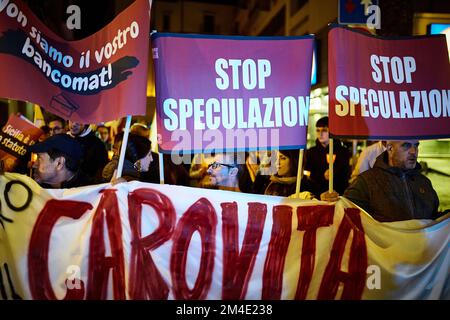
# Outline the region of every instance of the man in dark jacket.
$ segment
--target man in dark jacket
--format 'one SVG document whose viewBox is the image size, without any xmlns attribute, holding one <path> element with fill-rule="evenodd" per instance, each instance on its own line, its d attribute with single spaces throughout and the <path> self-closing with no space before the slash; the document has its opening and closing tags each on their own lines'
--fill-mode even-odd
<svg viewBox="0 0 450 320">
<path fill-rule="evenodd" d="M 311 192 L 318 198 L 328 189 L 329 183 L 329 142 L 328 121 L 328 117 L 323 117 L 316 122 L 316 135 L 317 133 L 316 145 L 306 151 L 305 160 L 305 168 L 303 169 L 310 173 L 308 181 L 310 186 L 309 189 L 304 189 Z M 343 194 L 348 185 L 348 181 L 350 177 L 350 159 L 351 155 L 349 151 L 343 146 L 339 140 L 334 140 L 333 155 L 333 160 L 334 173 L 333 184 L 335 189 L 339 194 Z"/>
<path fill-rule="evenodd" d="M 76 140 L 65 134 L 57 134 L 46 139 L 45 141 L 37 143 L 29 147 L 29 150 L 37 154 L 37 159 L 33 165 L 33 177 L 43 188 L 71 188 L 88 185 L 91 183 L 90 179 L 79 170 L 82 157 L 82 147 Z"/>
<path fill-rule="evenodd" d="M 405 141 L 387 141 L 387 150 L 377 157 L 374 167 L 358 176 L 354 183 L 345 191 L 344 196 L 361 207 L 379 221 L 385 222 L 414 219 L 434 219 L 438 217 L 439 199 L 429 179 L 420 173 L 421 166 L 417 162 L 419 141 L 415 140 Z"/>
<path fill-rule="evenodd" d="M 102 173 L 103 169 L 108 162 L 108 154 L 105 146 L 101 140 L 96 136 L 89 125 L 85 125 L 75 122 L 69 121 L 69 130 L 68 134 L 77 140 L 82 145 L 84 154 L 81 164 L 81 169 L 87 176 L 91 177 L 94 183 L 102 183 Z"/>
</svg>

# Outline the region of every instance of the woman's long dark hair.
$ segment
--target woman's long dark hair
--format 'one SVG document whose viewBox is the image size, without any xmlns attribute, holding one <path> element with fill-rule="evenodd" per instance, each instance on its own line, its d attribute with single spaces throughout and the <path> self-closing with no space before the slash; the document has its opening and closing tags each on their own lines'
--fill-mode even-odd
<svg viewBox="0 0 450 320">
<path fill-rule="evenodd" d="M 298 165 L 299 159 L 299 150 L 279 150 L 279 152 L 290 159 L 290 163 L 289 176 L 297 176 Z"/>
</svg>

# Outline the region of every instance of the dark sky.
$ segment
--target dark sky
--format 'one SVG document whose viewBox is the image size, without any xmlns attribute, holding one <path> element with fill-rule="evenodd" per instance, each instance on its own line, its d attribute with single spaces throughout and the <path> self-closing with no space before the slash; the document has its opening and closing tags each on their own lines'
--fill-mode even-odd
<svg viewBox="0 0 450 320">
<path fill-rule="evenodd" d="M 118 1 L 110 0 L 23 0 L 39 18 L 45 24 L 57 34 L 67 40 L 78 40 L 88 36 L 99 30 L 115 18 L 114 17 L 135 1 L 133 0 L 122 0 Z M 78 5 L 81 10 L 81 19 L 82 29 L 70 31 L 66 27 L 66 20 L 69 16 L 66 12 L 67 7 L 73 4 Z M 228 4 L 233 5 L 237 4 L 238 0 L 194 0 L 194 2 L 212 3 L 219 4 Z M 184 0 L 154 0 L 153 3 L 164 2 L 180 2 Z"/>
<path fill-rule="evenodd" d="M 129 5 L 135 1 L 131 0 L 122 0 L 119 4 L 115 5 L 113 0 L 28 0 L 24 0 L 30 8 L 39 18 L 43 23 L 60 36 L 67 40 L 78 40 L 90 35 L 99 30 L 115 18 L 114 17 Z M 70 16 L 66 12 L 67 7 L 73 4 L 78 5 L 81 10 L 81 30 L 75 30 L 71 31 L 66 28 L 66 19 Z"/>
</svg>

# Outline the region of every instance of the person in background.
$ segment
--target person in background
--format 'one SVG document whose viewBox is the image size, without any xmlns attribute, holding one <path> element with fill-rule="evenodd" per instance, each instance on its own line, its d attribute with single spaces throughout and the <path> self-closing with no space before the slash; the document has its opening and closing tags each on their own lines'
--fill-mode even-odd
<svg viewBox="0 0 450 320">
<path fill-rule="evenodd" d="M 276 162 L 277 172 L 276 174 L 270 176 L 270 180 L 269 180 L 264 192 L 265 195 L 288 196 L 295 193 L 296 185 L 297 174 L 298 160 L 298 150 L 279 150 L 277 153 L 277 158 Z"/>
<path fill-rule="evenodd" d="M 379 141 L 367 147 L 362 151 L 359 157 L 356 165 L 351 175 L 350 182 L 351 183 L 355 180 L 358 175 L 366 171 L 374 166 L 377 157 L 386 150 L 386 141 Z"/>
<path fill-rule="evenodd" d="M 233 153 L 216 153 L 212 158 L 213 161 L 208 165 L 207 173 L 209 178 L 202 187 L 206 188 L 233 191 L 240 192 L 239 183 L 239 177 L 243 170 L 242 165 L 237 164 L 236 155 Z"/>
<path fill-rule="evenodd" d="M 253 151 L 245 153 L 245 163 L 243 167 L 243 171 L 240 180 L 240 186 L 241 192 L 263 194 L 265 189 L 268 184 L 270 176 L 272 173 L 270 163 L 271 165 L 271 151 L 261 150 L 263 151 Z M 275 161 L 274 159 L 273 164 L 273 168 L 276 168 Z M 274 157 L 275 159 L 275 152 Z"/>
<path fill-rule="evenodd" d="M 40 129 L 43 133 L 42 134 L 39 138 L 38 141 L 41 142 L 45 140 L 49 137 L 51 136 L 51 132 L 49 127 L 46 125 L 44 125 L 40 127 Z"/>
<path fill-rule="evenodd" d="M 50 135 L 54 135 L 59 134 L 66 133 L 66 121 L 61 118 L 54 116 L 53 118 L 49 120 L 48 125 L 48 126 L 50 130 Z"/>
<path fill-rule="evenodd" d="M 207 173 L 209 163 L 213 162 L 212 158 L 208 157 L 206 154 L 198 153 L 193 156 L 189 170 L 189 175 L 190 181 L 189 185 L 193 187 L 202 187 L 205 182 L 207 186 L 208 184 L 207 180 L 211 179 Z"/>
<path fill-rule="evenodd" d="M 102 171 L 104 167 L 108 162 L 108 154 L 105 146 L 101 140 L 97 137 L 88 124 L 85 125 L 80 123 L 69 121 L 69 130 L 68 135 L 74 138 L 82 145 L 84 154 L 81 165 L 81 170 L 85 172 L 89 176 L 93 178 L 94 183 L 100 183 L 102 180 Z"/>
<path fill-rule="evenodd" d="M 417 163 L 419 140 L 405 140 L 403 141 L 387 141 L 385 151 L 377 157 L 374 167 L 360 174 L 349 188 L 345 191 L 344 196 L 369 213 L 372 217 L 381 222 L 388 222 L 415 219 L 435 219 L 441 215 L 438 211 L 439 205 L 439 199 L 429 179 L 420 173 L 421 166 Z M 327 201 L 336 201 L 340 196 L 335 192 L 330 193 L 325 192 L 320 199 Z"/>
<path fill-rule="evenodd" d="M 45 188 L 71 188 L 83 186 L 91 184 L 90 180 L 80 169 L 80 165 L 82 157 L 82 147 L 75 139 L 65 134 L 58 134 L 50 137 L 43 142 L 39 142 L 29 147 L 29 151 L 37 154 L 37 159 L 33 164 L 33 179 Z"/>
<path fill-rule="evenodd" d="M 320 198 L 321 194 L 327 190 L 329 185 L 329 161 L 333 161 L 334 171 L 333 185 L 336 191 L 340 194 L 344 192 L 348 185 L 348 181 L 350 177 L 350 162 L 351 154 L 348 149 L 342 146 L 341 142 L 336 139 L 334 140 L 333 155 L 333 159 L 329 160 L 329 142 L 328 117 L 323 117 L 316 122 L 316 131 L 317 137 L 315 146 L 307 150 L 305 154 L 305 165 L 304 170 L 309 173 L 309 190 L 318 198 Z"/>
<path fill-rule="evenodd" d="M 150 130 L 145 124 L 141 123 L 134 123 L 130 128 L 130 133 L 138 135 L 145 137 L 149 139 L 150 137 Z"/>
<path fill-rule="evenodd" d="M 113 156 L 119 156 L 120 154 L 120 150 L 123 138 L 124 133 L 123 132 L 119 132 L 114 138 L 114 143 L 112 144 L 112 148 Z"/>
<path fill-rule="evenodd" d="M 142 174 L 149 171 L 153 159 L 151 151 L 151 144 L 150 140 L 135 134 L 129 134 L 126 149 L 122 173 L 122 181 L 128 181 L 137 180 L 142 181 Z M 114 182 L 117 172 L 116 172 L 119 160 L 119 154 L 116 154 L 113 158 L 104 168 L 102 172 L 102 177 L 105 182 Z"/>
<path fill-rule="evenodd" d="M 174 164 L 171 158 L 171 154 L 163 154 L 164 168 L 164 176 L 165 184 L 179 185 L 184 186 L 189 186 L 190 182 L 188 169 L 182 164 Z"/>
<path fill-rule="evenodd" d="M 297 178 L 298 162 L 299 150 L 279 150 L 277 153 L 277 162 L 276 160 L 277 173 L 270 176 L 270 180 L 264 192 L 265 195 L 271 195 L 288 197 L 294 195 L 295 195 Z M 308 192 L 303 192 L 299 197 L 303 199 L 313 199 L 312 193 Z M 304 178 L 301 184 L 301 190 L 309 189 L 307 186 L 308 181 Z"/>
<path fill-rule="evenodd" d="M 104 125 L 98 125 L 97 128 L 96 133 L 97 131 L 97 136 L 104 144 L 107 150 L 108 151 L 109 151 L 113 148 L 112 147 L 110 136 L 110 128 Z"/>
<path fill-rule="evenodd" d="M 160 183 L 159 166 L 159 156 L 156 152 L 151 152 L 153 160 L 148 171 L 141 173 L 141 181 L 145 182 L 154 183 Z M 138 135 L 148 140 L 150 139 L 150 130 L 145 124 L 139 123 L 134 123 L 130 128 L 130 134 Z M 122 140 L 123 134 L 122 132 L 118 139 Z M 166 166 L 164 169 L 165 173 L 167 171 Z M 163 162 L 166 163 L 166 161 Z"/>
<path fill-rule="evenodd" d="M 264 194 L 265 190 L 270 182 L 270 177 L 278 172 L 277 165 L 278 153 L 274 150 L 275 151 L 267 150 L 263 150 L 256 153 L 258 167 L 255 173 L 254 181 L 253 181 L 251 189 L 251 193 L 258 194 Z M 253 171 L 254 167 L 253 163 L 248 172 Z M 251 159 L 251 162 L 255 162 L 255 159 Z"/>
</svg>

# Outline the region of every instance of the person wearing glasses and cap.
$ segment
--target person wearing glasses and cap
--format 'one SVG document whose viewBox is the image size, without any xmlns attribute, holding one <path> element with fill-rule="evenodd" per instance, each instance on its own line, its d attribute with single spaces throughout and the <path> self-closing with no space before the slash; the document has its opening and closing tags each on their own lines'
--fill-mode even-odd
<svg viewBox="0 0 450 320">
<path fill-rule="evenodd" d="M 239 183 L 239 178 L 242 171 L 242 165 L 236 164 L 235 159 L 235 153 L 217 153 L 213 158 L 213 162 L 210 163 L 207 170 L 207 174 L 209 178 L 203 187 L 208 188 L 240 192 Z"/>
</svg>

